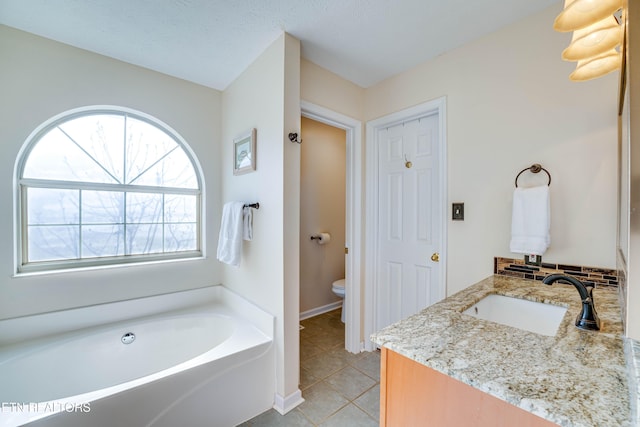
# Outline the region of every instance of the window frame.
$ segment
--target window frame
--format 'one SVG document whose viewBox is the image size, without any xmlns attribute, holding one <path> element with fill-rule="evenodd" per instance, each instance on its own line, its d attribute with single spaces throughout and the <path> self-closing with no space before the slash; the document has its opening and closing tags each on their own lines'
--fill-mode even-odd
<svg viewBox="0 0 640 427">
<path fill-rule="evenodd" d="M 152 116 L 129 108 L 116 106 L 90 106 L 67 111 L 50 118 L 35 129 L 25 141 L 16 159 L 14 179 L 14 205 L 15 269 L 16 275 L 32 273 L 46 273 L 96 267 L 112 267 L 153 262 L 165 262 L 205 258 L 204 243 L 204 201 L 205 197 L 203 171 L 195 154 L 185 140 L 173 129 L 165 123 Z M 28 262 L 28 204 L 27 192 L 29 188 L 69 189 L 81 191 L 116 191 L 124 194 L 133 193 L 180 195 L 196 195 L 196 250 L 140 254 Z M 160 130 L 176 142 L 190 161 L 197 180 L 197 189 L 187 188 L 89 182 L 23 178 L 24 169 L 33 149 L 46 134 L 61 124 L 82 117 L 102 114 L 117 115 L 142 121 Z M 155 224 L 165 225 L 164 220 Z"/>
</svg>

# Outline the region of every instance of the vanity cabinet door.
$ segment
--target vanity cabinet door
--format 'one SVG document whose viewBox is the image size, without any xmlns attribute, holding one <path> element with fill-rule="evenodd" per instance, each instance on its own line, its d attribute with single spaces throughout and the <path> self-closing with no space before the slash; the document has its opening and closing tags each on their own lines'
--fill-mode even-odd
<svg viewBox="0 0 640 427">
<path fill-rule="evenodd" d="M 486 427 L 552 427 L 557 425 L 478 390 L 470 386 L 382 347 L 381 371 L 380 426 L 385 427 L 457 427 L 461 426 Z"/>
</svg>

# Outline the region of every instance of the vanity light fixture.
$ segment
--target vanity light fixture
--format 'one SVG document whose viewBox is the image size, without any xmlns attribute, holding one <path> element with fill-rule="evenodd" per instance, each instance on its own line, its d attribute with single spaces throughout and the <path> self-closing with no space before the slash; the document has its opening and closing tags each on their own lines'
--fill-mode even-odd
<svg viewBox="0 0 640 427">
<path fill-rule="evenodd" d="M 611 50 L 597 56 L 578 61 L 576 69 L 569 77 L 572 81 L 583 81 L 588 80 L 602 76 L 621 68 L 622 58 L 621 53 L 612 48 Z"/>
<path fill-rule="evenodd" d="M 581 81 L 590 80 L 607 74 L 621 68 L 622 58 L 616 47 L 621 44 L 623 36 L 623 29 L 615 15 L 623 6 L 623 0 L 565 0 L 564 9 L 557 17 L 554 23 L 554 29 L 560 32 L 574 31 L 571 44 L 562 52 L 562 59 L 570 61 L 578 61 L 576 68 L 568 77 L 573 81 Z"/>
<path fill-rule="evenodd" d="M 566 0 L 564 9 L 556 18 L 554 24 L 554 30 L 561 32 L 569 32 L 584 28 L 608 17 L 622 7 L 622 0 Z"/>
<path fill-rule="evenodd" d="M 623 31 L 622 27 L 618 22 L 614 16 L 610 16 L 591 25 L 582 29 L 576 30 L 573 35 L 571 44 L 562 52 L 562 59 L 569 61 L 577 61 L 586 59 L 606 52 L 622 43 Z"/>
</svg>

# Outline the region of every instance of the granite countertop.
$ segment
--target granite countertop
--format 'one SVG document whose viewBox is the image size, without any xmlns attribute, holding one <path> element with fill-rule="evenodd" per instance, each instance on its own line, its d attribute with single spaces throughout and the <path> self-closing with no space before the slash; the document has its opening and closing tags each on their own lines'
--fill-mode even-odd
<svg viewBox="0 0 640 427">
<path fill-rule="evenodd" d="M 621 314 L 616 288 L 602 287 L 593 290 L 596 309 L 601 321 L 601 330 L 596 332 L 580 330 L 574 326 L 575 319 L 581 309 L 579 294 L 573 286 L 557 283 L 549 286 L 537 281 L 495 275 L 487 278 L 406 319 L 385 328 L 372 335 L 373 342 L 498 398 L 564 427 L 631 426 L 631 421 L 627 372 L 623 346 Z M 569 307 L 555 337 L 550 337 L 467 316 L 460 313 L 489 294 L 498 294 Z"/>
</svg>

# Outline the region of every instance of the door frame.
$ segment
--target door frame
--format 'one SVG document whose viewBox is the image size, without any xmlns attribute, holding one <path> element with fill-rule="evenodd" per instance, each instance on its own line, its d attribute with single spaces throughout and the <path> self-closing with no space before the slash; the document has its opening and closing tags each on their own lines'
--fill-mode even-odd
<svg viewBox="0 0 640 427">
<path fill-rule="evenodd" d="M 437 245 L 440 249 L 439 299 L 446 297 L 447 235 L 447 171 L 446 104 L 445 96 L 384 116 L 366 123 L 366 198 L 365 268 L 366 286 L 364 290 L 365 306 L 364 334 L 365 338 L 364 349 L 370 352 L 376 348 L 375 344 L 368 339 L 375 332 L 376 308 L 376 292 L 378 285 L 378 279 L 376 271 L 379 252 L 378 241 L 378 233 L 379 219 L 378 215 L 379 195 L 378 180 L 379 176 L 378 163 L 379 150 L 378 131 L 382 129 L 437 113 L 439 117 L 438 153 L 438 159 L 440 186 L 438 193 L 442 207 L 440 223 L 435 225 L 441 227 L 441 242 Z"/>
<path fill-rule="evenodd" d="M 345 349 L 353 353 L 358 353 L 362 351 L 363 345 L 360 334 L 361 326 L 361 296 L 362 292 L 361 275 L 362 210 L 362 122 L 323 107 L 304 101 L 300 102 L 301 116 L 341 129 L 345 130 L 346 134 L 346 215 L 345 246 L 349 252 L 345 262 L 345 288 L 349 296 L 343 302 L 347 307 L 345 319 Z"/>
</svg>

